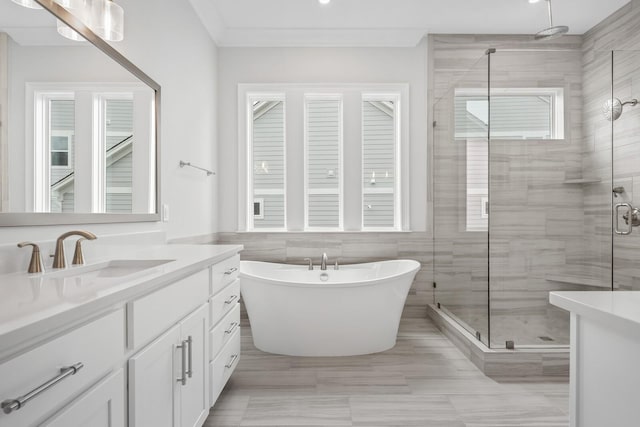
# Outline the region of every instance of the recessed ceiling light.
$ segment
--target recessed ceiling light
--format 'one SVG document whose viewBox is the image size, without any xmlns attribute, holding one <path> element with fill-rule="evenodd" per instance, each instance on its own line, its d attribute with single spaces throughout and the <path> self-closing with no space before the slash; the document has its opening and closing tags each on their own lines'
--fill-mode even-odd
<svg viewBox="0 0 640 427">
<path fill-rule="evenodd" d="M 331 0 L 318 0 L 318 1 L 321 5 L 325 5 L 329 4 Z"/>
<path fill-rule="evenodd" d="M 532 4 L 537 3 L 541 0 L 528 0 L 528 2 Z"/>
</svg>

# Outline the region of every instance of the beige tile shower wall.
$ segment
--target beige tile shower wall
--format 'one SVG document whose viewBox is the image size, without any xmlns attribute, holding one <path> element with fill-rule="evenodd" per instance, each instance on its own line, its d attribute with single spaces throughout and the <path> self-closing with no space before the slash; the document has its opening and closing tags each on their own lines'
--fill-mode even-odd
<svg viewBox="0 0 640 427">
<path fill-rule="evenodd" d="M 583 259 L 583 191 L 581 186 L 564 184 L 567 179 L 578 178 L 582 176 L 582 84 L 581 37 L 566 37 L 547 43 L 532 42 L 531 37 L 515 36 L 432 36 L 433 82 L 435 105 L 434 118 L 437 122 L 434 132 L 434 213 L 435 217 L 437 298 L 454 308 L 454 313 L 484 335 L 488 320 L 487 233 L 465 231 L 466 199 L 466 144 L 453 138 L 452 87 L 486 88 L 488 65 L 484 51 L 491 46 L 498 49 L 492 57 L 491 82 L 493 87 L 563 87 L 565 96 L 565 138 L 561 140 L 491 141 L 491 322 L 492 343 L 503 343 L 509 338 L 523 344 L 539 344 L 530 338 L 546 335 L 555 316 L 549 316 L 548 291 L 568 288 L 559 283 L 546 280 L 552 275 L 571 274 L 571 264 Z M 538 331 L 523 331 L 509 327 L 518 322 Z M 513 50 L 530 49 L 526 53 Z"/>
<path fill-rule="evenodd" d="M 613 125 L 602 117 L 602 105 L 611 95 L 611 50 L 616 50 L 614 61 L 614 96 L 626 100 L 640 97 L 640 16 L 640 0 L 634 0 L 585 34 L 583 46 L 584 90 L 584 139 L 583 170 L 602 179 L 601 183 L 585 186 L 585 247 L 589 251 L 584 261 L 604 283 L 611 281 L 611 186 L 625 186 L 625 193 L 614 199 L 614 203 L 629 202 L 636 204 L 640 203 L 640 123 L 640 107 L 626 107 L 623 114 Z M 640 233 L 636 230 L 631 236 L 615 236 L 613 250 L 613 267 L 614 285 L 615 289 L 640 290 Z M 613 144 L 613 184 L 611 180 L 612 173 L 612 140 Z"/>
<path fill-rule="evenodd" d="M 332 265 L 337 258 L 340 264 L 351 264 L 396 259 L 412 259 L 421 263 L 422 267 L 415 279 L 403 313 L 403 317 L 425 317 L 426 305 L 433 302 L 432 275 L 432 240 L 425 232 L 393 233 L 288 233 L 218 233 L 216 244 L 243 244 L 245 249 L 241 253 L 242 260 L 251 260 L 306 265 L 305 257 L 313 258 L 315 266 L 319 264 L 323 252 L 326 252 Z"/>
</svg>

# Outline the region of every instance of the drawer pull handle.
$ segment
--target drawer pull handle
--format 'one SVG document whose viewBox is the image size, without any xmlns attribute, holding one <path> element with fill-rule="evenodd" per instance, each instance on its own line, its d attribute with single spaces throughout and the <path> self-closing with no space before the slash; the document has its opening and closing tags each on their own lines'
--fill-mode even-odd
<svg viewBox="0 0 640 427">
<path fill-rule="evenodd" d="M 188 340 L 183 340 L 179 346 L 176 346 L 181 349 L 181 377 L 177 378 L 177 382 L 181 383 L 182 386 L 185 386 L 187 382 L 187 374 L 188 376 L 187 367 L 187 352 Z"/>
<path fill-rule="evenodd" d="M 5 414 L 9 414 L 16 410 L 20 409 L 31 400 L 69 376 L 74 375 L 81 369 L 84 367 L 83 363 L 80 362 L 60 369 L 60 374 L 26 394 L 15 399 L 10 399 L 3 401 L 0 405 Z"/>
<path fill-rule="evenodd" d="M 229 299 L 225 301 L 225 304 L 229 304 L 233 303 L 237 298 L 238 300 L 238 295 L 232 295 Z"/>
<path fill-rule="evenodd" d="M 226 330 L 225 329 L 225 334 L 231 334 L 235 331 L 239 324 L 236 322 L 234 322 L 230 324 L 230 328 Z"/>
<path fill-rule="evenodd" d="M 188 346 L 188 367 L 187 374 L 189 378 L 192 378 L 193 372 L 193 341 L 192 336 L 188 336 L 187 342 Z"/>
<path fill-rule="evenodd" d="M 234 267 L 224 272 L 224 275 L 230 275 L 237 271 L 239 269 L 236 267 Z"/>
<path fill-rule="evenodd" d="M 231 368 L 236 361 L 238 359 L 239 355 L 235 354 L 233 355 L 232 355 L 230 360 L 228 364 L 226 366 L 225 364 L 225 368 Z"/>
</svg>

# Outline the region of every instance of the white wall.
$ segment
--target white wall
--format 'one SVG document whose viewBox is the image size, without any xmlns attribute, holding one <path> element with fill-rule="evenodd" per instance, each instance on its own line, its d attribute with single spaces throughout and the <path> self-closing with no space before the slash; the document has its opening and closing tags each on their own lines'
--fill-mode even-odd
<svg viewBox="0 0 640 427">
<path fill-rule="evenodd" d="M 161 167 L 161 201 L 170 205 L 170 221 L 166 223 L 138 223 L 77 226 L 103 235 L 158 230 L 165 230 L 169 239 L 214 233 L 216 229 L 216 197 L 218 176 L 208 177 L 204 173 L 178 167 L 179 160 L 192 161 L 205 167 L 213 167 L 216 163 L 216 83 L 217 49 L 187 0 L 162 1 L 144 0 L 119 0 L 125 11 L 125 41 L 113 45 L 162 86 Z M 29 239 L 40 241 L 57 237 L 61 230 L 67 230 L 78 227 L 70 225 L 63 226 L 0 228 L 0 244 Z"/>
<path fill-rule="evenodd" d="M 219 146 L 218 171 L 221 178 L 219 186 L 219 231 L 238 231 L 238 177 L 236 172 L 238 163 L 238 144 L 243 144 L 238 135 L 238 84 L 259 83 L 408 83 L 410 87 L 410 132 L 411 146 L 410 151 L 411 165 L 410 202 L 411 230 L 416 231 L 427 230 L 427 112 L 426 108 L 427 90 L 427 51 L 426 41 L 413 48 L 219 48 L 218 79 L 219 105 Z"/>
</svg>

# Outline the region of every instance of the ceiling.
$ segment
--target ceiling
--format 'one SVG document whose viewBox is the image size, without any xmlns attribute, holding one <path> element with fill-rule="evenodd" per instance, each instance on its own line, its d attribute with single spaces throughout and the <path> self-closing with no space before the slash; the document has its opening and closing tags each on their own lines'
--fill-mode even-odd
<svg viewBox="0 0 640 427">
<path fill-rule="evenodd" d="M 530 5 L 527 0 L 332 0 L 328 6 L 320 5 L 317 0 L 189 0 L 214 40 L 221 46 L 415 46 L 426 33 L 471 34 L 533 34 L 548 26 L 547 5 L 545 0 Z M 627 3 L 630 0 L 552 0 L 554 25 L 569 25 L 571 34 L 582 34 Z"/>
<path fill-rule="evenodd" d="M 328 6 L 320 5 L 317 0 L 189 0 L 212 37 L 221 46 L 415 46 L 426 33 L 465 34 L 533 34 L 548 25 L 546 1 L 530 4 L 525 0 L 332 0 Z M 46 11 L 23 8 L 8 0 L 0 0 L 0 30 L 9 33 L 14 40 L 23 45 L 63 45 L 76 43 L 57 36 L 53 17 Z M 629 0 L 553 0 L 554 25 L 569 25 L 571 34 L 582 34 L 627 3 Z"/>
</svg>

